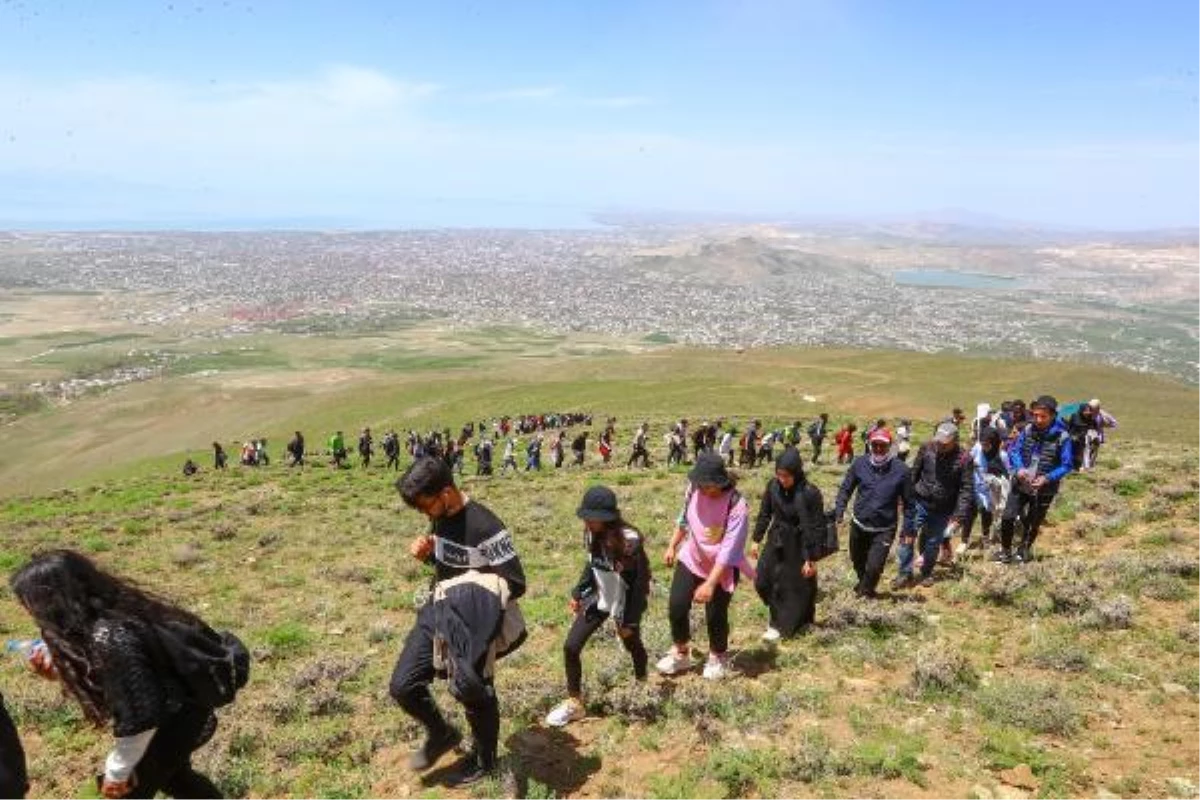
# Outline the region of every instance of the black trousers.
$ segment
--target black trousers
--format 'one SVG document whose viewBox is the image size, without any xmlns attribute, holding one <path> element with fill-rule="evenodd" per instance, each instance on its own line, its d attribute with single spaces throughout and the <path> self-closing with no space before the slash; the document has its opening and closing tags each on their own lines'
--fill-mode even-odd
<svg viewBox="0 0 1200 800">
<path fill-rule="evenodd" d="M 648 462 L 649 454 L 645 447 L 641 447 L 635 446 L 633 451 L 627 463 L 627 467 L 632 465 L 640 459 L 644 468 L 649 466 Z"/>
<path fill-rule="evenodd" d="M 1056 493 L 1054 492 L 1032 495 L 1019 491 L 1012 491 L 1009 496 L 1001 518 L 1001 546 L 1006 550 L 1011 548 L 1016 528 L 1017 518 L 1021 520 L 1024 530 L 1021 545 L 1022 549 L 1031 547 L 1036 539 L 1043 521 Z"/>
<path fill-rule="evenodd" d="M 0 695 L 0 798 L 23 798 L 28 790 L 28 785 L 25 754 L 15 726 L 4 705 L 2 695 Z"/>
<path fill-rule="evenodd" d="M 894 537 L 894 530 L 874 533 L 864 530 L 852 521 L 850 525 L 849 550 L 852 563 L 858 578 L 856 591 L 867 594 L 875 592 L 883 572 Z"/>
<path fill-rule="evenodd" d="M 194 770 L 191 763 L 191 754 L 210 738 L 215 727 L 215 717 L 210 709 L 193 706 L 187 706 L 162 721 L 143 756 L 134 770 L 135 786 L 127 796 L 131 798 L 152 798 L 160 791 L 174 798 L 221 798 L 221 792 L 210 779 Z"/>
<path fill-rule="evenodd" d="M 390 694 L 407 713 L 423 725 L 429 737 L 438 738 L 445 735 L 450 727 L 437 706 L 429 687 L 435 676 L 433 665 L 433 605 L 428 603 L 418 613 L 416 623 L 409 633 L 393 671 L 389 687 Z M 485 768 L 491 768 L 496 762 L 500 721 L 498 703 L 491 678 L 485 678 L 486 700 L 476 705 L 464 705 L 468 723 L 475 741 L 476 753 Z M 477 669 L 482 676 L 481 663 Z"/>
<path fill-rule="evenodd" d="M 985 541 L 990 538 L 994 517 L 993 511 L 982 510 L 978 508 L 978 504 L 973 504 L 970 512 L 963 524 L 962 529 L 962 537 L 964 543 L 969 542 L 977 515 L 981 521 L 982 531 L 982 536 Z"/>
<path fill-rule="evenodd" d="M 677 644 L 690 641 L 691 637 L 689 616 L 695 590 L 705 579 L 694 575 L 683 563 L 677 560 L 669 594 L 669 617 L 672 639 Z M 710 651 L 718 654 L 726 652 L 728 648 L 729 625 L 728 610 L 732 595 L 718 585 L 715 589 L 711 599 L 705 606 L 705 617 Z"/>
<path fill-rule="evenodd" d="M 810 440 L 813 452 L 812 459 L 813 464 L 817 463 L 822 452 L 823 440 L 819 438 L 811 438 Z"/>
<path fill-rule="evenodd" d="M 581 652 L 591 637 L 610 616 L 607 612 L 602 612 L 592 607 L 576 615 L 563 647 L 568 693 L 573 696 L 579 696 L 582 688 L 582 669 Z M 640 625 L 638 621 L 627 621 L 625 627 L 631 630 L 630 636 L 619 638 L 632 659 L 636 678 L 640 680 L 647 676 L 648 655 L 641 638 Z"/>
<path fill-rule="evenodd" d="M 794 636 L 800 629 L 813 623 L 815 618 L 815 606 L 818 587 L 817 577 L 806 578 L 800 573 L 804 562 L 790 563 L 782 558 L 779 549 L 768 544 L 756 566 L 755 590 L 767 607 L 770 626 L 786 637 Z"/>
</svg>

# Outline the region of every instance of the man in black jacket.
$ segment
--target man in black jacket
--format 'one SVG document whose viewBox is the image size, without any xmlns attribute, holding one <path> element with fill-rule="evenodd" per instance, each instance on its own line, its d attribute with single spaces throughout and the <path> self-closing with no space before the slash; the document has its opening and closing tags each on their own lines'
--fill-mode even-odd
<svg viewBox="0 0 1200 800">
<path fill-rule="evenodd" d="M 947 529 L 952 520 L 959 527 L 969 514 L 973 500 L 973 477 L 971 461 L 967 452 L 959 446 L 957 425 L 943 421 L 936 430 L 934 438 L 918 450 L 911 471 L 910 480 L 913 486 L 914 510 L 912 525 L 902 532 L 898 552 L 899 574 L 893 583 L 893 588 L 903 588 L 913 581 L 914 541 L 919 531 L 924 531 L 923 562 L 921 566 L 921 586 L 933 586 L 932 574 Z"/>
<path fill-rule="evenodd" d="M 413 539 L 409 554 L 434 566 L 439 583 L 471 571 L 495 574 L 506 582 L 512 600 L 525 592 L 526 579 L 511 536 L 503 522 L 485 506 L 470 499 L 455 486 L 450 468 L 441 459 L 425 457 L 413 463 L 395 484 L 405 504 L 423 513 L 431 522 L 431 532 Z M 418 611 L 416 623 L 410 632 L 393 671 L 388 691 L 404 710 L 424 726 L 427 737 L 421 748 L 411 754 L 409 762 L 414 770 L 425 770 L 460 742 L 463 736 L 444 719 L 428 688 L 435 675 L 433 646 L 435 627 L 433 603 L 428 603 Z M 487 678 L 483 697 L 464 704 L 476 747 L 458 766 L 447 782 L 453 786 L 465 786 L 476 782 L 495 770 L 500 723 L 499 708 L 491 678 Z M 482 664 L 475 671 L 483 674 Z"/>
<path fill-rule="evenodd" d="M 912 498 L 908 467 L 891 452 L 891 434 L 886 428 L 879 428 L 872 433 L 869 441 L 870 453 L 854 459 L 841 483 L 835 506 L 835 519 L 840 526 L 852 495 L 857 495 L 850 516 L 849 553 L 858 578 L 855 594 L 862 597 L 874 598 L 899 522 L 898 508 L 903 508 L 906 530 L 911 526 Z"/>
</svg>

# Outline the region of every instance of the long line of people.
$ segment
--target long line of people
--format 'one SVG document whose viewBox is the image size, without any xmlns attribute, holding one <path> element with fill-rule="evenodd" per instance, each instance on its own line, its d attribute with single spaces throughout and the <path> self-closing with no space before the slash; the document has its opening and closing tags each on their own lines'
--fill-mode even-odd
<svg viewBox="0 0 1200 800">
<path fill-rule="evenodd" d="M 670 462 L 684 460 L 688 441 L 694 448 L 681 505 L 661 560 L 671 572 L 667 608 L 672 646 L 654 664 L 659 673 L 672 677 L 694 670 L 690 610 L 702 604 L 708 645 L 701 676 L 716 681 L 731 673 L 729 605 L 742 577 L 750 580 L 766 609 L 767 627 L 761 638 L 770 644 L 799 634 L 816 620 L 818 563 L 836 550 L 836 532 L 848 523 L 848 549 L 859 597 L 873 601 L 893 543 L 899 533 L 894 591 L 933 584 L 934 564 L 954 556 L 949 540 L 961 534 L 960 554 L 968 549 L 975 519 L 987 543 L 1000 513 L 999 547 L 994 560 L 1005 564 L 1029 561 L 1045 515 L 1067 474 L 1095 461 L 1075 458 L 1074 446 L 1095 447 L 1093 435 L 1117 424 L 1095 401 L 1075 408 L 1064 422 L 1054 398 L 1043 394 L 1028 406 L 1004 403 L 996 414 L 982 405 L 973 423 L 971 447 L 960 444 L 965 416 L 956 408 L 907 464 L 904 437 L 879 420 L 865 431 L 866 452 L 851 459 L 831 510 L 802 467 L 800 422 L 774 434 L 754 419 L 739 440 L 740 463 L 753 467 L 766 455 L 775 465 L 754 515 L 731 467 L 735 431 L 718 420 L 686 436 L 686 419 L 674 426 L 668 441 Z M 195 615 L 107 572 L 77 552 L 59 550 L 37 555 L 10 578 L 10 587 L 41 632 L 26 654 L 31 670 L 61 683 L 96 725 L 111 723 L 115 740 L 97 784 L 105 797 L 151 797 L 159 790 L 186 797 L 217 797 L 217 786 L 193 768 L 190 755 L 210 738 L 216 724 L 213 708 L 229 703 L 248 677 L 249 657 L 236 635 L 217 633 Z M 465 707 L 473 745 L 446 778 L 451 786 L 467 786 L 496 771 L 500 718 L 494 679 L 495 661 L 521 646 L 526 637 L 518 602 L 528 583 L 512 533 L 496 514 L 457 487 L 455 463 L 444 451 L 464 447 L 474 433 L 473 424 L 458 437 L 409 437 L 413 462 L 395 484 L 403 502 L 429 519 L 431 530 L 413 539 L 409 554 L 435 568 L 435 590 L 419 612 L 394 668 L 388 691 L 400 707 L 423 726 L 427 738 L 408 760 L 414 770 L 427 770 L 464 739 L 440 712 L 428 687 L 436 677 L 447 677 L 450 694 Z M 645 534 L 627 522 L 612 488 L 592 485 L 578 505 L 585 565 L 566 602 L 573 619 L 562 647 L 567 697 L 547 714 L 545 724 L 562 727 L 584 716 L 581 651 L 601 626 L 611 619 L 638 681 L 646 679 L 650 662 L 640 625 L 649 608 L 652 569 Z M 0 790 L 13 797 L 26 792 L 24 756 L 7 712 L 0 714 Z M 805 429 L 817 461 L 828 420 L 824 414 Z M 646 425 L 635 436 L 630 465 L 646 459 Z M 384 440 L 390 468 L 398 455 L 399 438 L 390 433 Z M 368 467 L 372 441 L 364 429 L 358 451 Z M 578 463 L 586 447 L 586 431 L 571 442 Z M 562 467 L 564 430 L 557 432 L 554 463 Z M 303 438 L 298 432 L 288 453 L 303 461 Z M 539 424 L 523 416 L 517 424 L 540 438 Z M 609 419 L 600 438 L 611 444 L 616 420 Z M 329 442 L 334 453 L 345 447 L 339 433 Z M 850 424 L 835 437 L 841 453 Z M 516 458 L 509 447 L 502 472 Z"/>
</svg>

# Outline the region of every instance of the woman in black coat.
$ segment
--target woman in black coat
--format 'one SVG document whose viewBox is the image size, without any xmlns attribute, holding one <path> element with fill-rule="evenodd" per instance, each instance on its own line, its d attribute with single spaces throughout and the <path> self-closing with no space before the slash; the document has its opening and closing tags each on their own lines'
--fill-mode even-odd
<svg viewBox="0 0 1200 800">
<path fill-rule="evenodd" d="M 760 543 L 766 538 L 766 544 L 757 563 L 756 590 L 769 610 L 769 625 L 762 638 L 769 642 L 792 636 L 813 622 L 818 584 L 815 560 L 811 551 L 815 543 L 823 541 L 826 523 L 822 494 L 816 486 L 806 480 L 799 451 L 789 446 L 775 462 L 775 477 L 767 482 L 753 533 L 752 555 L 758 555 Z"/>
</svg>

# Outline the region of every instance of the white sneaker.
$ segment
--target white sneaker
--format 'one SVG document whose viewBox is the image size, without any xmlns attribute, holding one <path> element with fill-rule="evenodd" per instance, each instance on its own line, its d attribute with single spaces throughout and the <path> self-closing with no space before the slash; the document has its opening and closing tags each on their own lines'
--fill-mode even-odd
<svg viewBox="0 0 1200 800">
<path fill-rule="evenodd" d="M 768 627 L 761 637 L 763 641 L 772 644 L 778 642 L 781 638 L 781 633 L 776 629 L 772 627 Z"/>
<path fill-rule="evenodd" d="M 728 676 L 729 672 L 727 657 L 710 655 L 706 664 L 703 670 L 703 678 L 710 680 L 719 680 Z"/>
<path fill-rule="evenodd" d="M 549 712 L 545 719 L 546 725 L 553 727 L 564 727 L 573 721 L 581 720 L 587 715 L 581 702 L 573 698 L 568 698 Z"/>
<path fill-rule="evenodd" d="M 693 665 L 689 655 L 681 654 L 677 649 L 673 648 L 656 663 L 656 669 L 661 673 L 667 675 L 673 675 L 690 670 Z"/>
</svg>

